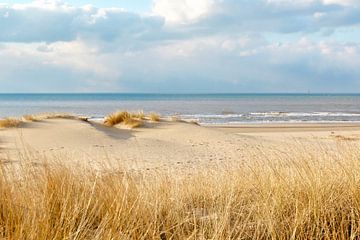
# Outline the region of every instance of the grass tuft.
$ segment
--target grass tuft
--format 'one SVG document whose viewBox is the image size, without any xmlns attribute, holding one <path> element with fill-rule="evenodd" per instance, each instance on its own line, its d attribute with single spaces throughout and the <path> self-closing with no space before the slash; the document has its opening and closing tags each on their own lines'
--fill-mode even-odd
<svg viewBox="0 0 360 240">
<path fill-rule="evenodd" d="M 50 119 L 77 119 L 82 120 L 83 117 L 78 117 L 74 115 L 66 113 L 38 113 L 40 114 L 29 115 L 25 115 L 21 118 L 25 121 L 31 122 L 35 122 Z"/>
<path fill-rule="evenodd" d="M 104 122 L 104 124 L 111 127 L 119 124 L 123 124 L 130 128 L 134 128 L 139 127 L 143 125 L 143 123 L 142 119 L 144 118 L 144 114 L 142 112 L 134 113 L 130 113 L 126 111 L 120 111 L 111 114 L 107 116 Z"/>
<path fill-rule="evenodd" d="M 153 112 L 149 114 L 149 119 L 154 122 L 159 122 L 160 120 L 160 115 L 156 113 Z"/>
<path fill-rule="evenodd" d="M 36 122 L 41 120 L 37 117 L 38 116 L 33 115 L 24 115 L 22 118 L 23 121 L 32 122 Z"/>
<path fill-rule="evenodd" d="M 123 124 L 132 129 L 135 128 L 137 128 L 143 126 L 143 124 L 144 124 L 142 120 L 137 119 L 133 118 L 126 118 L 125 120 L 124 118 Z"/>
<path fill-rule="evenodd" d="M 145 116 L 146 117 L 143 111 L 138 111 L 140 112 L 132 113 L 131 114 L 131 118 L 133 118 L 141 120 L 145 120 Z"/>
<path fill-rule="evenodd" d="M 115 112 L 108 115 L 106 118 L 104 122 L 105 125 L 110 126 L 114 126 L 123 122 L 124 122 L 125 119 L 131 118 L 131 114 L 126 111 L 118 111 L 120 112 Z"/>
<path fill-rule="evenodd" d="M 78 117 L 74 115 L 66 113 L 45 113 L 37 115 L 37 118 L 42 120 L 45 119 L 78 119 Z"/>
<path fill-rule="evenodd" d="M 3 119 L 0 119 L 0 128 L 15 128 L 20 126 L 22 122 L 20 120 L 13 118 L 7 118 Z"/>
</svg>

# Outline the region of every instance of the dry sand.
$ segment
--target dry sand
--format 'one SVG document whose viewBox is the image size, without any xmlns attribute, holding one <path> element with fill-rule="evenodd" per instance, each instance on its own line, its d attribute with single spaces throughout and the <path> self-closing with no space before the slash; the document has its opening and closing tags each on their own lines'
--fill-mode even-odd
<svg viewBox="0 0 360 240">
<path fill-rule="evenodd" d="M 38 122 L 27 123 L 20 128 L 0 130 L 0 160 L 7 164 L 19 162 L 19 153 L 33 154 L 63 161 L 68 161 L 69 164 L 83 164 L 95 167 L 104 163 L 125 167 L 130 170 L 136 171 L 141 170 L 174 171 L 204 167 L 232 166 L 251 159 L 254 155 L 268 157 L 273 153 L 281 153 L 290 154 L 300 148 L 304 148 L 316 154 L 316 146 L 320 145 L 330 150 L 346 144 L 360 144 L 360 124 L 283 124 L 261 125 L 249 125 L 225 127 L 218 126 L 204 127 L 188 123 L 166 121 L 148 124 L 144 127 L 131 130 L 103 126 L 102 124 L 69 119 L 52 119 Z"/>
</svg>

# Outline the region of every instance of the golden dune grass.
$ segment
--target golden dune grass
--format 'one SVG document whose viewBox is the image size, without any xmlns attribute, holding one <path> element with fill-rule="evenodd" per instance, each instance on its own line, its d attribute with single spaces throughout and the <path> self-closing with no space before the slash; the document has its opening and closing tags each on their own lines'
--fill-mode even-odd
<svg viewBox="0 0 360 240">
<path fill-rule="evenodd" d="M 144 112 L 142 111 L 138 111 L 140 112 L 131 113 L 131 118 L 133 118 L 141 120 L 145 120 L 145 116 L 146 117 Z"/>
<path fill-rule="evenodd" d="M 34 118 L 38 120 L 53 119 L 78 119 L 80 118 L 72 114 L 66 113 L 40 113 L 42 114 L 33 115 Z"/>
<path fill-rule="evenodd" d="M 43 114 L 26 115 L 22 116 L 21 120 L 16 118 L 10 118 L 0 119 L 0 128 L 11 128 L 18 127 L 24 122 L 34 122 L 41 121 L 47 119 L 54 119 L 58 118 L 69 119 L 76 119 L 84 121 L 88 121 L 89 120 L 85 117 L 78 117 L 74 115 L 63 113 L 41 113 Z"/>
<path fill-rule="evenodd" d="M 21 127 L 22 124 L 26 122 L 39 122 L 48 119 L 69 119 L 80 120 L 85 122 L 89 121 L 87 117 L 71 115 L 72 114 L 54 113 L 47 113 L 45 114 L 26 115 L 22 116 L 21 120 L 16 118 L 10 118 L 0 119 L 0 129 L 3 128 L 14 128 Z"/>
<path fill-rule="evenodd" d="M 300 147 L 295 154 L 272 153 L 273 155 L 257 153 L 254 157 L 234 168 L 219 167 L 215 169 L 206 169 L 190 170 L 174 174 L 162 172 L 146 172 L 133 175 L 125 170 L 105 169 L 101 171 L 76 169 L 60 165 L 46 165 L 37 168 L 29 164 L 34 158 L 22 159 L 24 163 L 14 176 L 3 164 L 0 170 L 0 237 L 6 239 L 356 239 L 360 237 L 360 153 L 357 147 L 350 145 L 341 145 L 332 155 L 320 146 L 317 152 Z"/>
<path fill-rule="evenodd" d="M 21 125 L 21 121 L 17 119 L 13 118 L 6 118 L 4 119 L 0 119 L 0 128 L 12 128 L 19 127 Z"/>
<path fill-rule="evenodd" d="M 119 111 L 110 114 L 105 118 L 104 123 L 105 125 L 110 126 L 114 126 L 118 124 L 123 124 L 127 126 L 128 127 L 133 128 L 140 127 L 144 125 L 144 120 L 149 119 L 147 120 L 159 122 L 160 121 L 160 117 L 158 114 L 154 113 L 150 113 L 147 119 L 146 116 L 143 111 L 141 111 L 133 113 L 125 111 Z"/>
<path fill-rule="evenodd" d="M 88 121 L 88 118 L 84 117 L 79 117 L 71 114 L 65 113 L 38 113 L 40 114 L 24 115 L 22 118 L 23 121 L 32 122 L 36 122 L 48 119 L 75 119 L 84 121 Z"/>
<path fill-rule="evenodd" d="M 125 119 L 127 119 L 131 118 L 131 114 L 129 112 L 125 111 L 119 111 L 109 114 L 105 119 L 104 124 L 108 126 L 113 126 L 121 123 L 124 122 Z"/>
<path fill-rule="evenodd" d="M 144 125 L 143 121 L 138 119 L 139 118 L 128 118 L 124 119 L 123 123 L 127 126 L 132 129 L 133 128 L 135 128 L 140 127 Z"/>
<path fill-rule="evenodd" d="M 123 124 L 130 128 L 134 128 L 139 127 L 143 125 L 143 123 L 141 119 L 143 118 L 143 113 L 139 112 L 140 113 L 130 113 L 126 111 L 120 111 L 108 115 L 105 120 L 104 123 L 105 125 L 110 126 L 114 126 L 118 124 Z"/>
<path fill-rule="evenodd" d="M 160 120 L 160 115 L 156 113 L 153 112 L 149 114 L 149 119 L 154 122 L 159 122 Z"/>
<path fill-rule="evenodd" d="M 23 121 L 31 122 L 35 122 L 40 120 L 34 115 L 24 115 L 22 118 Z"/>
</svg>

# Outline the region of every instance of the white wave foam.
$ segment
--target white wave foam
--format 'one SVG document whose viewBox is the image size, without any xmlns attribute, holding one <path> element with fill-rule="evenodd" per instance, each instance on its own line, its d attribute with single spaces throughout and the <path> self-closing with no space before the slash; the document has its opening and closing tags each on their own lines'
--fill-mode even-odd
<svg viewBox="0 0 360 240">
<path fill-rule="evenodd" d="M 338 117 L 360 117 L 360 113 L 353 113 L 335 112 L 253 112 L 249 115 L 255 116 L 274 117 L 306 117 L 319 116 Z"/>
<path fill-rule="evenodd" d="M 245 116 L 242 114 L 194 114 L 192 115 L 181 115 L 179 116 L 183 118 L 198 119 L 202 119 L 206 118 L 213 119 L 220 119 L 235 118 L 239 118 Z"/>
</svg>

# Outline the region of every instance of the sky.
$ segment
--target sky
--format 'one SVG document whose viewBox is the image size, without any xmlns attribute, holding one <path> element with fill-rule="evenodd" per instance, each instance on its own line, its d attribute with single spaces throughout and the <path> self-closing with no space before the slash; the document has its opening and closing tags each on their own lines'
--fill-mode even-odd
<svg viewBox="0 0 360 240">
<path fill-rule="evenodd" d="M 360 0 L 91 0 L 34 0 L 24 0 L 0 1 L 0 93 L 32 92 L 136 92 L 159 93 L 194 93 L 305 92 L 350 93 L 360 92 Z"/>
<path fill-rule="evenodd" d="M 122 8 L 128 11 L 137 12 L 139 13 L 144 12 L 150 12 L 152 7 L 152 0 L 89 0 L 71 0 L 69 1 L 62 1 L 63 3 L 67 3 L 73 6 L 80 7 L 87 5 L 91 5 L 95 7 L 102 8 L 112 8 L 110 7 Z M 28 4 L 34 2 L 31 0 L 23 0 L 19 1 L 15 0 L 13 1 L 8 1 L 4 3 L 7 4 Z M 48 2 L 50 1 L 46 1 L 44 2 Z"/>
</svg>

